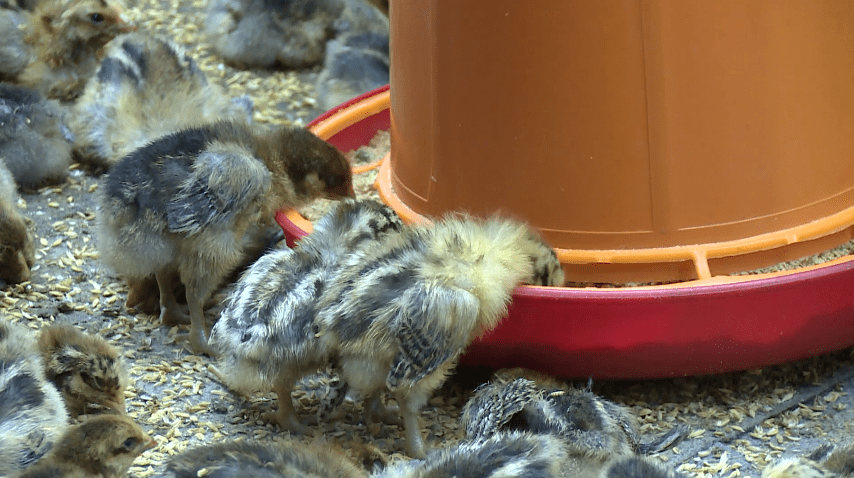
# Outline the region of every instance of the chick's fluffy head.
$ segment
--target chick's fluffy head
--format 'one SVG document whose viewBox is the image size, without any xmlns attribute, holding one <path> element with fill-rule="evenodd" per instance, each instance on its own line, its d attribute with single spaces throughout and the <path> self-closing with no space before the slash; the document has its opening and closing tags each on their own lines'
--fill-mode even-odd
<svg viewBox="0 0 854 478">
<path fill-rule="evenodd" d="M 125 413 L 124 391 L 129 380 L 119 352 L 101 337 L 85 334 L 70 325 L 63 324 L 49 326 L 42 330 L 39 340 L 39 345 L 45 361 L 48 379 L 55 383 L 65 399 L 70 413 L 75 416 L 86 413 L 92 406 L 109 408 L 121 413 Z"/>
</svg>

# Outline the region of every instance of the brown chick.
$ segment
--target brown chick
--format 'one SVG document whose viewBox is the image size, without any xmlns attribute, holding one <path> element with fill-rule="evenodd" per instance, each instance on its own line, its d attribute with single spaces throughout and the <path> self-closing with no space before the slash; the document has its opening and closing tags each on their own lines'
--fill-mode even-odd
<svg viewBox="0 0 854 478">
<path fill-rule="evenodd" d="M 177 308 L 173 283 L 176 272 L 185 287 L 190 319 L 190 345 L 196 353 L 209 352 L 202 305 L 212 292 L 243 258 L 243 237 L 248 227 L 272 222 L 274 210 L 299 206 L 321 197 L 335 199 L 353 195 L 351 167 L 345 157 L 332 146 L 302 128 L 282 127 L 272 131 L 261 131 L 241 122 L 218 122 L 201 127 L 183 130 L 161 138 L 133 152 L 114 165 L 100 189 L 99 248 L 104 262 L 124 278 L 135 281 L 155 274 L 159 286 L 162 321 L 167 324 L 180 323 L 185 317 Z"/>
<path fill-rule="evenodd" d="M 72 125 L 76 138 L 75 154 L 82 161 L 107 169 L 124 156 L 158 138 L 178 130 L 223 119 L 248 120 L 251 112 L 251 101 L 247 99 L 232 100 L 218 84 L 210 83 L 194 61 L 184 50 L 166 38 L 137 32 L 118 36 L 107 45 L 105 56 L 96 73 L 89 80 L 83 94 L 75 104 Z"/>
<path fill-rule="evenodd" d="M 122 414 L 126 412 L 124 392 L 128 382 L 128 377 L 119 352 L 99 336 L 87 334 L 68 324 L 55 324 L 44 327 L 41 331 L 38 343 L 44 359 L 46 376 L 61 392 L 72 417 L 99 411 L 102 406 Z"/>
<path fill-rule="evenodd" d="M 18 283 L 28 281 L 31 276 L 31 271 L 35 258 L 35 251 L 32 238 L 25 219 L 19 210 L 17 204 L 18 195 L 16 186 L 11 173 L 6 166 L 4 160 L 0 157 L 0 280 L 7 283 Z"/>
<path fill-rule="evenodd" d="M 40 458 L 51 448 L 67 426 L 68 418 L 64 403 L 55 387 L 44 376 L 44 365 L 33 336 L 28 329 L 10 323 L 0 316 L 0 476 L 6 476 L 30 465 Z"/>
<path fill-rule="evenodd" d="M 129 417 L 124 415 L 99 415 L 88 418 L 78 425 L 70 426 L 49 452 L 36 463 L 13 478 L 50 478 L 54 477 L 95 478 L 121 478 L 125 475 L 135 459 L 144 452 L 158 444 L 144 430 Z"/>
<path fill-rule="evenodd" d="M 496 217 L 486 220 L 450 216 L 434 225 L 408 226 L 398 233 L 384 235 L 374 244 L 350 252 L 342 258 L 335 274 L 321 279 L 310 275 L 294 284 L 294 290 L 317 295 L 317 300 L 307 303 L 288 294 L 273 296 L 268 303 L 258 294 L 259 308 L 248 315 L 241 312 L 247 300 L 239 299 L 223 313 L 222 328 L 228 327 L 228 354 L 242 359 L 233 363 L 247 367 L 231 382 L 239 384 L 253 379 L 272 384 L 279 398 L 278 422 L 284 429 L 303 431 L 290 398 L 294 383 L 302 376 L 325 366 L 331 358 L 337 359 L 343 380 L 369 401 L 364 408 L 367 422 L 388 414 L 379 396 L 387 387 L 395 396 L 406 431 L 406 448 L 411 457 L 423 457 L 425 448 L 416 416 L 433 391 L 440 386 L 462 352 L 475 337 L 494 328 L 505 313 L 514 288 L 521 283 L 563 284 L 563 272 L 554 252 L 523 223 Z M 257 282 L 277 283 L 279 276 L 300 275 L 299 270 L 273 268 Z M 252 287 L 246 295 L 252 298 Z"/>
<path fill-rule="evenodd" d="M 51 0 L 38 5 L 35 11 L 29 15 L 29 21 L 23 47 L 28 53 L 28 63 L 19 73 L 7 79 L 35 89 L 47 97 L 67 101 L 75 99 L 81 92 L 89 77 L 94 74 L 102 56 L 104 45 L 119 34 L 135 29 L 121 18 L 120 11 L 105 0 Z"/>
<path fill-rule="evenodd" d="M 317 478 L 368 478 L 368 473 L 351 462 L 340 447 L 327 443 L 319 443 L 307 444 L 295 441 L 270 444 L 251 443 L 238 441 L 193 448 L 169 460 L 164 477 L 175 478 L 195 478 L 199 476 L 214 478 L 248 477 L 259 478 L 283 478 L 294 477 Z"/>
</svg>

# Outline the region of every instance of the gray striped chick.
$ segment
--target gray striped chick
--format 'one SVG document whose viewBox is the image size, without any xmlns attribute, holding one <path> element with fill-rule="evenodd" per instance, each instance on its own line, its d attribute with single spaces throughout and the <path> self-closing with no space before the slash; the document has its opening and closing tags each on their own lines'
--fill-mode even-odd
<svg viewBox="0 0 854 478">
<path fill-rule="evenodd" d="M 88 82 L 83 94 L 75 104 L 72 127 L 76 136 L 75 153 L 81 161 L 106 169 L 124 156 L 158 138 L 187 127 L 210 123 L 222 119 L 248 120 L 251 113 L 251 100 L 249 107 L 229 98 L 222 87 L 208 81 L 193 59 L 181 48 L 166 38 L 143 33 L 130 33 L 116 37 L 107 45 L 105 55 L 96 73 Z"/>
<path fill-rule="evenodd" d="M 78 424 L 69 427 L 57 441 L 54 447 L 42 459 L 11 478 L 123 478 L 135 459 L 144 452 L 158 445 L 134 420 L 125 415 L 97 415 L 89 418 Z"/>
<path fill-rule="evenodd" d="M 398 403 L 406 434 L 406 451 L 412 457 L 424 457 L 425 448 L 418 421 L 418 413 L 434 390 L 442 384 L 459 356 L 474 338 L 492 329 L 505 314 L 514 288 L 521 283 L 534 283 L 536 278 L 544 277 L 546 285 L 563 284 L 563 272 L 553 251 L 523 223 L 498 217 L 482 220 L 461 216 L 449 216 L 436 224 L 406 227 L 400 233 L 384 235 L 376 244 L 362 248 L 346 257 L 339 274 L 329 283 L 307 283 L 306 287 L 321 288 L 318 301 L 310 306 L 291 309 L 291 304 L 282 304 L 280 328 L 288 332 L 277 336 L 280 358 L 271 372 L 275 372 L 274 389 L 280 398 L 278 420 L 282 427 L 297 431 L 303 430 L 289 397 L 295 383 L 302 375 L 316 371 L 334 357 L 340 367 L 342 378 L 367 400 L 365 407 L 366 422 L 380 417 L 395 418 L 382 405 L 381 392 L 389 388 Z M 250 337 L 257 326 L 247 327 L 245 337 Z M 545 271 L 534 270 L 535 264 L 541 264 Z M 540 263 L 543 252 L 547 259 Z"/>
<path fill-rule="evenodd" d="M 261 478 L 285 478 L 294 477 L 317 478 L 368 478 L 367 472 L 353 464 L 341 448 L 329 443 L 319 443 L 307 444 L 295 441 L 262 444 L 238 441 L 196 447 L 171 458 L 167 463 L 163 478 L 195 478 L 199 476 L 214 478 L 248 477 Z"/>
<path fill-rule="evenodd" d="M 550 377 L 544 377 L 523 369 L 510 369 L 497 372 L 495 380 L 479 387 L 471 398 L 463 407 L 461 419 L 468 438 L 482 438 L 501 430 L 521 430 L 544 434 L 553 434 L 592 450 L 602 450 L 615 455 L 644 454 L 656 453 L 673 446 L 687 436 L 688 428 L 678 427 L 661 437 L 650 442 L 642 442 L 637 421 L 627 408 L 596 395 L 585 389 L 574 389 Z"/>
<path fill-rule="evenodd" d="M 276 210 L 304 205 L 317 198 L 339 199 L 354 196 L 350 163 L 338 150 L 303 128 L 283 127 L 269 131 L 241 122 L 221 122 L 185 129 L 158 139 L 126 156 L 112 167 L 99 190 L 98 246 L 103 262 L 129 283 L 155 275 L 160 293 L 160 318 L 165 325 L 190 321 L 190 345 L 195 353 L 209 353 L 203 305 L 213 292 L 240 264 L 246 253 L 245 235 L 250 228 L 271 223 Z M 189 317 L 179 309 L 175 296 L 176 277 L 185 287 Z"/>
<path fill-rule="evenodd" d="M 854 442 L 846 442 L 834 445 L 824 445 L 805 457 L 786 457 L 778 460 L 764 469 L 761 478 L 849 478 L 854 476 Z"/>
<path fill-rule="evenodd" d="M 35 90 L 6 83 L 0 83 L 0 154 L 13 176 L 18 186 L 33 189 L 48 183 L 56 183 L 65 179 L 71 162 L 71 149 L 73 135 L 66 125 L 66 110 L 57 101 L 45 99 Z"/>
<path fill-rule="evenodd" d="M 7 283 L 18 283 L 28 281 L 31 276 L 31 271 L 35 258 L 35 250 L 32 236 L 27 224 L 27 220 L 21 213 L 17 205 L 18 195 L 16 186 L 12 174 L 6 166 L 4 161 L 0 157 L 0 281 Z"/>
<path fill-rule="evenodd" d="M 211 334 L 211 345 L 220 355 L 220 374 L 230 389 L 246 393 L 258 390 L 266 390 L 274 386 L 283 367 L 287 367 L 292 354 L 304 356 L 314 353 L 301 347 L 312 347 L 302 337 L 314 333 L 317 300 L 335 277 L 345 257 L 361 247 L 375 247 L 378 238 L 400 231 L 402 223 L 394 211 L 381 203 L 371 200 L 344 200 L 314 224 L 314 231 L 300 241 L 295 249 L 283 249 L 266 254 L 253 264 L 241 277 Z M 294 421 L 282 424 L 294 429 L 303 429 L 294 415 L 286 415 Z M 280 407 L 292 413 L 293 407 L 289 399 L 280 400 Z M 291 397 L 281 393 L 278 397 Z"/>
<path fill-rule="evenodd" d="M 120 413 L 126 413 L 124 391 L 129 380 L 119 350 L 108 344 L 101 336 L 87 334 L 68 324 L 52 324 L 41 329 L 38 343 L 45 363 L 46 376 L 61 392 L 67 408 L 72 417 L 107 409 Z"/>
<path fill-rule="evenodd" d="M 22 327 L 12 324 L 4 318 L 0 320 L 0 476 L 5 476 L 31 465 L 43 456 L 54 444 L 67 427 L 68 415 L 60 395 L 54 386 L 45 379 L 44 364 L 34 339 L 30 332 Z"/>
<path fill-rule="evenodd" d="M 343 0 L 213 0 L 208 3 L 205 31 L 212 48 L 228 63 L 242 67 L 267 68 L 275 67 L 294 68 L 305 68 L 319 63 L 323 60 L 325 44 L 333 32 L 334 24 L 344 7 Z"/>
<path fill-rule="evenodd" d="M 679 474 L 647 458 L 638 456 L 615 456 L 606 451 L 592 451 L 573 442 L 564 440 L 554 435 L 513 431 L 509 432 L 498 432 L 486 438 L 475 440 L 465 440 L 448 448 L 430 450 L 425 459 L 398 462 L 371 476 L 373 478 L 451 478 L 466 477 L 501 478 L 682 478 Z"/>
</svg>

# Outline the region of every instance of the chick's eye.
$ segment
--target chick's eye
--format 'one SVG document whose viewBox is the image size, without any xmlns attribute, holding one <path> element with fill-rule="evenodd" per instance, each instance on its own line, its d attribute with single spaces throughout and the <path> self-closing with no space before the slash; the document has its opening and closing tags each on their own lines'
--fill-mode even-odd
<svg viewBox="0 0 854 478">
<path fill-rule="evenodd" d="M 94 23 L 100 23 L 104 21 L 104 16 L 100 13 L 91 13 L 89 16 L 90 20 Z"/>
<path fill-rule="evenodd" d="M 343 176 L 337 175 L 330 175 L 323 179 L 325 183 L 328 188 L 334 188 L 342 185 L 344 181 Z"/>
<path fill-rule="evenodd" d="M 134 437 L 128 437 L 122 444 L 118 451 L 126 453 L 134 450 L 139 442 L 138 438 Z"/>
<path fill-rule="evenodd" d="M 104 383 L 103 379 L 99 377 L 95 377 L 83 371 L 80 375 L 82 380 L 89 386 L 97 390 L 104 391 Z"/>
</svg>

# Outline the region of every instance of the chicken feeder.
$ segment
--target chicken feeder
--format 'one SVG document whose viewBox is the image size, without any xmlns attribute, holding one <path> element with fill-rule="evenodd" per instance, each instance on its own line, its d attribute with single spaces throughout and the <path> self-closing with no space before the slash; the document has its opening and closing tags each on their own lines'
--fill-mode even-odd
<svg viewBox="0 0 854 478">
<path fill-rule="evenodd" d="M 486 215 L 498 211 L 528 220 L 555 247 L 572 283 L 667 283 L 662 285 L 609 288 L 520 286 L 507 317 L 494 331 L 471 345 L 462 362 L 493 367 L 522 366 L 569 378 L 593 377 L 603 379 L 670 377 L 750 369 L 820 354 L 854 345 L 854 259 L 848 257 L 792 271 L 744 276 L 732 274 L 820 252 L 851 240 L 854 215 L 854 65 L 846 59 L 854 47 L 854 13 L 846 2 L 580 1 L 553 1 L 534 9 L 522 2 L 480 0 L 469 2 L 429 0 L 414 8 L 403 2 L 391 6 L 391 90 L 374 91 L 322 116 L 310 127 L 344 151 L 368 142 L 379 127 L 391 129 L 392 152 L 380 166 L 379 194 L 409 222 L 457 210 Z"/>
</svg>

